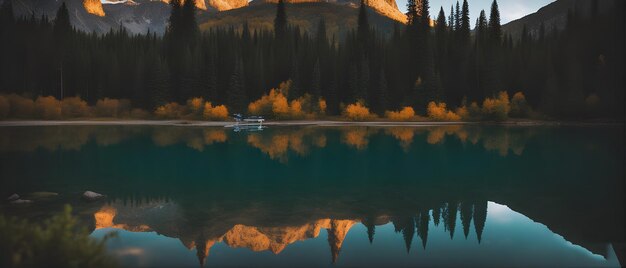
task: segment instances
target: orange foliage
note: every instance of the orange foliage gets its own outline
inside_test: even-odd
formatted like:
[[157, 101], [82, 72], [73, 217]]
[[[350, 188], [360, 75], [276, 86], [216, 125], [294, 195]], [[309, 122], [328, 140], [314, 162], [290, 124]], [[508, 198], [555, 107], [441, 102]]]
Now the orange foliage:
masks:
[[272, 136], [270, 142], [264, 142], [259, 135], [252, 134], [248, 136], [248, 143], [254, 147], [258, 148], [263, 152], [269, 155], [271, 159], [279, 159], [282, 161], [286, 161], [286, 154], [289, 147], [289, 136], [284, 134], [280, 134]]
[[36, 112], [35, 105], [33, 100], [16, 94], [11, 94], [6, 96], [9, 102], [10, 111], [9, 114], [19, 118], [29, 118], [34, 117]]
[[345, 109], [344, 111], [344, 115], [347, 119], [357, 121], [361, 121], [371, 119], [374, 117], [370, 112], [368, 108], [361, 102], [363, 101], [357, 101], [357, 102], [353, 104], [349, 104]]
[[429, 117], [432, 119], [440, 121], [456, 121], [460, 120], [460, 116], [451, 111], [447, 110], [446, 105], [445, 103], [441, 102], [442, 103], [437, 103], [433, 101], [431, 101], [428, 105], [427, 112]]
[[171, 119], [175, 118], [179, 118], [182, 116], [183, 112], [183, 107], [177, 103], [176, 102], [172, 102], [158, 107], [155, 111], [155, 115], [160, 118], [167, 118]]
[[129, 115], [130, 111], [130, 100], [120, 99], [121, 100], [116, 99], [104, 98], [105, 99], [98, 100], [95, 108], [97, 115], [105, 117], [120, 117]]
[[510, 112], [512, 116], [520, 117], [527, 116], [531, 113], [530, 107], [529, 107], [524, 95], [522, 92], [516, 92], [511, 99]]
[[300, 117], [303, 115], [302, 106], [302, 100], [300, 99], [296, 99], [298, 100], [292, 100], [290, 103], [290, 114], [292, 118], [295, 117]]
[[48, 96], [44, 97], [40, 96], [35, 100], [35, 105], [38, 113], [41, 118], [46, 119], [59, 119], [61, 116], [61, 103], [56, 98], [52, 96]]
[[86, 101], [83, 100], [79, 97], [70, 97], [64, 98], [61, 102], [61, 109], [63, 118], [68, 118], [85, 117], [90, 116], [91, 112], [91, 108], [89, 106]]
[[455, 112], [462, 120], [466, 120], [470, 119], [470, 113], [467, 107], [466, 106], [462, 106], [462, 107], [457, 108]]
[[212, 130], [208, 131], [204, 131], [204, 144], [206, 145], [210, 145], [214, 143], [222, 143], [226, 142], [227, 138], [226, 132], [222, 130]]
[[187, 107], [192, 114], [194, 115], [198, 115], [202, 114], [203, 109], [205, 106], [204, 99], [200, 97], [195, 97], [197, 98], [194, 98], [187, 100]]
[[415, 116], [415, 112], [412, 107], [407, 106], [402, 109], [403, 110], [397, 111], [387, 111], [385, 112], [385, 116], [389, 119], [393, 121], [407, 121], [413, 119]]
[[[438, 144], [443, 142], [446, 135], [452, 135], [456, 134], [461, 140], [466, 139], [466, 133], [461, 132], [462, 128], [461, 126], [438, 126], [440, 127], [436, 127], [429, 130], [427, 138], [427, 143], [432, 144]], [[461, 133], [460, 135], [458, 134]]]
[[367, 129], [365, 128], [357, 128], [355, 129], [348, 129], [348, 130], [344, 132], [343, 139], [344, 143], [345, 143], [356, 148], [356, 149], [361, 150], [366, 148], [369, 142], [367, 138]]
[[10, 104], [8, 100], [4, 95], [0, 95], [0, 119], [4, 119], [4, 118], [8, 117], [10, 109]]
[[204, 105], [204, 110], [203, 115], [205, 119], [218, 120], [224, 120], [228, 119], [228, 110], [226, 106], [224, 105], [212, 106], [212, 102], [206, 102]]
[[498, 120], [506, 120], [511, 109], [509, 99], [507, 92], [503, 91], [499, 93], [497, 98], [487, 98], [483, 101], [482, 110], [483, 115], [488, 118]]
[[324, 99], [320, 98], [318, 102], [319, 113], [323, 115], [324, 114], [325, 114], [327, 107], [327, 103]]
[[272, 116], [276, 118], [300, 118], [306, 116], [314, 117], [317, 113], [323, 113], [326, 109], [326, 103], [322, 98], [316, 103], [312, 100], [311, 96], [307, 94], [299, 98], [289, 102], [286, 96], [290, 86], [290, 81], [281, 83], [279, 89], [271, 89], [269, 93], [263, 96], [259, 99], [249, 104], [248, 109], [249, 113], [256, 115]]
[[411, 127], [394, 127], [386, 129], [386, 132], [395, 138], [400, 141], [400, 145], [406, 150], [408, 150], [413, 141], [414, 136], [415, 132], [415, 129]]
[[150, 117], [150, 113], [142, 109], [136, 108], [135, 108], [131, 110], [130, 115], [131, 118], [141, 119], [145, 119], [149, 117]]

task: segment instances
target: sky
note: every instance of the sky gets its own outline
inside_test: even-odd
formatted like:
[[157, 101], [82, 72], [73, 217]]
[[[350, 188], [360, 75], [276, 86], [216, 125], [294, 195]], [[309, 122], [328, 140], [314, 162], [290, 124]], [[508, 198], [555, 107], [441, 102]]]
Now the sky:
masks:
[[[536, 12], [540, 8], [556, 0], [498, 0], [498, 2], [501, 18], [501, 24], [503, 24], [522, 17], [528, 14]], [[492, 0], [468, 0], [470, 12], [470, 21], [473, 28], [480, 11], [484, 9], [488, 18]], [[447, 18], [449, 14], [451, 5], [456, 5], [456, 0], [430, 0], [430, 13], [432, 18], [435, 20], [442, 5]], [[406, 12], [406, 6], [407, 0], [396, 0], [399, 9], [404, 13]], [[461, 7], [463, 0], [459, 0]]]

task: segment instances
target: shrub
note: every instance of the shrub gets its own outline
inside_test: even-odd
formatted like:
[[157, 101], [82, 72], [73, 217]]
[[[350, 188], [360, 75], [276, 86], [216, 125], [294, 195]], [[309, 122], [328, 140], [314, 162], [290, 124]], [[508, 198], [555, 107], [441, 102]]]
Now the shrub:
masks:
[[8, 117], [10, 109], [10, 105], [9, 101], [4, 95], [0, 95], [0, 119], [3, 119]]
[[319, 99], [317, 102], [312, 99], [311, 95], [307, 94], [297, 99], [288, 101], [286, 94], [290, 85], [290, 81], [282, 83], [278, 89], [271, 89], [269, 93], [263, 96], [259, 99], [249, 104], [248, 109], [249, 113], [256, 115], [272, 116], [276, 118], [301, 118], [305, 116], [313, 116], [325, 112], [326, 108], [326, 103], [323, 99]]
[[165, 119], [174, 119], [179, 118], [184, 114], [184, 110], [182, 106], [175, 102], [172, 102], [158, 107], [155, 111], [155, 115], [160, 118]]
[[131, 110], [130, 115], [131, 118], [141, 119], [145, 119], [150, 117], [150, 113], [142, 109], [136, 108], [135, 108]]
[[509, 97], [507, 92], [503, 91], [499, 93], [497, 98], [487, 98], [483, 101], [482, 110], [483, 116], [488, 119], [498, 120], [499, 121], [503, 121], [507, 119], [511, 108], [510, 107]]
[[447, 110], [446, 105], [445, 103], [441, 102], [442, 103], [437, 103], [433, 101], [431, 101], [428, 105], [427, 109], [428, 117], [435, 120], [444, 121], [456, 121], [460, 120], [460, 116], [451, 111]]
[[320, 115], [324, 115], [326, 112], [327, 106], [327, 102], [322, 98], [321, 97], [318, 101], [318, 106]]
[[216, 120], [224, 120], [228, 119], [228, 115], [229, 115], [227, 107], [224, 105], [212, 106], [211, 102], [206, 102], [204, 106], [204, 109], [203, 116], [205, 119]]
[[0, 236], [2, 240], [0, 247], [0, 266], [7, 267], [115, 267], [117, 264], [113, 258], [107, 254], [105, 244], [108, 239], [116, 233], [105, 235], [103, 240], [98, 241], [90, 237], [88, 230], [80, 226], [76, 217], [72, 216], [70, 206], [67, 204], [63, 212], [43, 221], [28, 221], [15, 218], [7, 218], [0, 214]]
[[470, 113], [467, 107], [466, 106], [462, 106], [458, 108], [457, 108], [455, 112], [460, 118], [460, 119], [465, 120], [469, 120], [470, 118]]
[[107, 117], [117, 117], [128, 116], [130, 113], [130, 101], [123, 99], [119, 100], [117, 99], [103, 98], [105, 99], [98, 100], [96, 104], [95, 110], [97, 115]]
[[373, 116], [370, 112], [368, 108], [364, 105], [362, 101], [357, 101], [357, 102], [353, 104], [349, 104], [345, 109], [344, 111], [344, 115], [347, 119], [355, 121], [359, 121], [371, 119], [373, 118]]
[[402, 110], [398, 111], [387, 111], [385, 112], [385, 116], [389, 119], [395, 121], [405, 121], [413, 119], [415, 116], [415, 112], [413, 108], [411, 107], [404, 107]]
[[290, 106], [289, 108], [290, 114], [288, 115], [292, 118], [302, 117], [304, 115], [303, 110], [302, 99], [296, 99], [298, 100], [293, 100], [290, 102]]
[[530, 107], [529, 107], [524, 95], [522, 92], [516, 92], [511, 99], [510, 112], [511, 116], [516, 117], [522, 117], [529, 116], [531, 112], [531, 111]]
[[194, 98], [187, 100], [187, 108], [190, 112], [192, 115], [197, 116], [202, 115], [205, 104], [204, 99], [200, 97], [196, 97], [198, 98]]
[[57, 119], [61, 117], [61, 102], [52, 96], [39, 96], [35, 102], [36, 109], [39, 116], [43, 119]]
[[61, 102], [61, 112], [63, 117], [67, 118], [86, 117], [91, 114], [91, 109], [87, 103], [87, 102], [83, 100], [79, 97], [70, 97], [64, 98]]
[[10, 110], [9, 114], [15, 117], [20, 118], [30, 118], [34, 117], [36, 112], [35, 105], [33, 100], [16, 94], [11, 94], [6, 96], [9, 102]]
[[470, 118], [476, 118], [480, 117], [482, 112], [480, 107], [479, 106], [476, 102], [472, 102], [469, 108], [468, 109], [469, 114]]
[[289, 113], [289, 107], [287, 99], [283, 94], [279, 93], [275, 94], [275, 96], [271, 104], [271, 111], [274, 115], [278, 117], [285, 116]]

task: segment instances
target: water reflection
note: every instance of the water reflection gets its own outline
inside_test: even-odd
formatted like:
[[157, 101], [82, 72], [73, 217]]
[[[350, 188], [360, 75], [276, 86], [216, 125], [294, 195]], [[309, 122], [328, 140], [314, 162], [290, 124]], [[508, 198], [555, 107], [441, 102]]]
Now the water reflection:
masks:
[[[357, 264], [350, 247], [356, 247], [364, 253], [376, 249], [379, 244], [384, 245], [385, 253], [391, 249], [397, 250], [400, 243], [407, 255], [396, 259], [392, 256], [383, 257], [384, 264], [393, 266], [411, 260], [412, 265], [433, 263], [426, 256], [439, 254], [442, 248], [447, 248], [447, 254], [457, 254], [462, 263], [476, 265], [501, 265], [499, 258], [491, 255], [496, 252], [509, 254], [512, 249], [521, 261], [516, 264], [522, 266], [544, 266], [549, 265], [577, 267], [596, 266], [616, 267], [620, 266], [609, 244], [599, 244], [594, 247], [586, 248], [571, 243], [560, 235], [503, 205], [485, 201], [445, 203], [431, 209], [425, 208], [417, 209], [417, 213], [369, 215], [363, 217], [310, 219], [302, 221], [296, 220], [266, 223], [262, 220], [237, 213], [233, 216], [240, 219], [223, 218], [207, 222], [183, 220], [177, 218], [185, 214], [179, 204], [164, 202], [151, 202], [136, 206], [128, 206], [118, 201], [102, 206], [94, 215], [95, 227], [94, 236], [99, 237], [112, 230], [125, 230], [131, 232], [145, 232], [146, 239], [157, 236], [163, 236], [180, 240], [178, 245], [194, 253], [201, 266], [215, 258], [219, 261], [224, 258], [224, 253], [211, 256], [212, 249], [224, 245], [231, 249], [244, 248], [254, 252], [270, 252], [278, 257], [286, 256], [284, 260], [288, 262], [292, 254], [303, 256], [312, 255], [317, 259], [316, 263], [299, 262], [298, 266], [315, 266], [324, 265], [324, 259], [336, 264], [349, 266]], [[139, 250], [125, 243], [109, 247], [118, 255], [127, 255], [129, 250]], [[187, 254], [180, 254], [175, 257], [176, 265], [190, 264], [192, 257]], [[512, 240], [522, 244], [528, 243], [545, 251], [544, 255], [523, 247], [516, 247]], [[153, 255], [164, 254], [167, 247], [163, 245], [151, 248]], [[370, 246], [353, 243], [367, 236]], [[343, 251], [351, 252], [345, 261], [340, 257]], [[365, 261], [358, 266], [377, 266]], [[461, 238], [455, 238], [455, 230], [463, 233]], [[362, 254], [359, 259], [377, 259]], [[462, 251], [474, 252], [470, 259]], [[411, 249], [415, 244], [420, 245], [420, 249]], [[431, 238], [432, 248], [428, 247], [430, 233]], [[125, 239], [126, 234], [122, 232], [121, 239]], [[256, 264], [252, 261], [242, 265]], [[455, 262], [440, 262], [449, 265]], [[236, 260], [229, 259], [232, 265]]]
[[340, 133], [342, 143], [356, 150], [366, 150], [371, 136], [384, 135], [393, 137], [406, 152], [410, 149], [416, 138], [432, 145], [442, 144], [451, 139], [456, 139], [463, 143], [480, 144], [487, 150], [498, 152], [502, 156], [506, 156], [511, 152], [516, 155], [520, 155], [524, 152], [525, 143], [535, 135], [536, 130], [532, 128], [494, 128], [487, 131], [480, 127], [457, 126], [419, 127], [377, 127], [303, 128], [277, 128], [266, 130], [262, 133], [247, 132], [235, 133], [230, 129], [185, 127], [177, 126], [170, 127], [122, 126], [74, 126], [70, 127], [58, 126], [36, 127], [0, 127], [0, 152], [32, 152], [40, 148], [47, 151], [65, 150], [63, 151], [79, 150], [93, 140], [98, 146], [114, 145], [149, 134], [154, 144], [163, 147], [181, 144], [201, 152], [206, 146], [226, 142], [231, 135], [246, 135], [249, 145], [259, 149], [273, 159], [285, 162], [288, 152], [292, 151], [301, 156], [306, 156], [310, 146], [321, 148], [326, 146], [329, 130]]
[[[81, 126], [0, 128], [0, 195], [7, 196], [15, 192], [25, 196], [33, 192], [58, 192], [58, 196], [22, 207], [0, 203], [0, 213], [37, 219], [58, 210], [66, 203], [72, 204], [84, 223], [98, 237], [112, 230], [122, 230], [120, 239], [111, 242], [110, 249], [127, 265], [197, 266], [198, 262], [218, 266], [326, 266], [332, 263], [339, 266], [498, 266], [516, 264], [523, 266], [617, 266], [609, 245], [624, 241], [623, 134], [614, 128], [490, 127], [466, 126], [418, 127], [272, 127], [259, 132], [237, 132], [224, 128], [170, 127], [111, 127]], [[84, 190], [91, 190], [108, 195], [106, 202], [86, 203], [76, 197]]]

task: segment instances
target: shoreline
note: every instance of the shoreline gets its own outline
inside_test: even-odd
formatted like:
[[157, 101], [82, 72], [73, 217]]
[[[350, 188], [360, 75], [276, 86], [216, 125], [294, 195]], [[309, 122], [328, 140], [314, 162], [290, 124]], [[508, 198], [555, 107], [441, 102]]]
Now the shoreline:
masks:
[[[439, 122], [417, 121], [400, 122], [386, 121], [348, 121], [326, 120], [286, 120], [284, 121], [269, 121], [262, 124], [265, 126], [315, 126], [319, 127], [354, 126], [395, 127], [426, 127], [439, 126], [462, 125], [484, 125], [507, 126], [616, 126], [624, 126], [624, 122], [580, 121], [552, 121], [530, 120], [512, 120], [500, 122], [487, 121], [465, 122], [461, 121], [455, 122]], [[0, 121], [0, 127], [25, 127], [48, 126], [176, 126], [199, 127], [226, 127], [234, 124], [234, 121], [208, 121], [186, 120], [156, 120], [116, 119], [100, 119], [98, 120], [18, 120]]]

